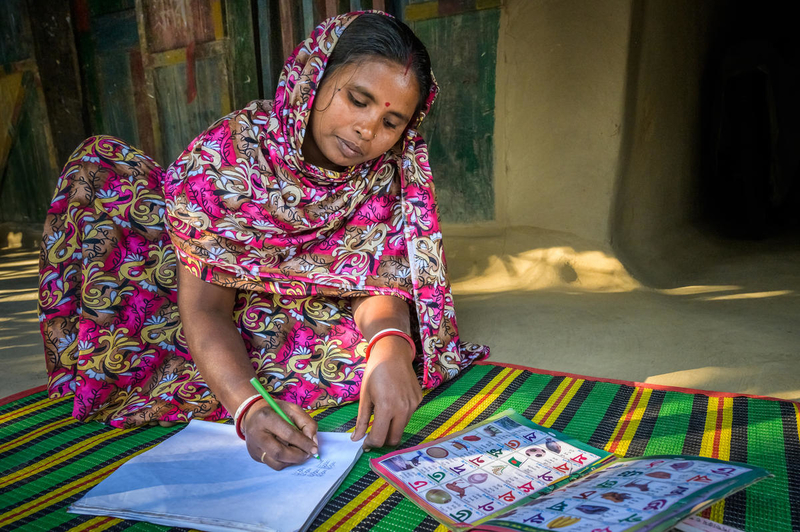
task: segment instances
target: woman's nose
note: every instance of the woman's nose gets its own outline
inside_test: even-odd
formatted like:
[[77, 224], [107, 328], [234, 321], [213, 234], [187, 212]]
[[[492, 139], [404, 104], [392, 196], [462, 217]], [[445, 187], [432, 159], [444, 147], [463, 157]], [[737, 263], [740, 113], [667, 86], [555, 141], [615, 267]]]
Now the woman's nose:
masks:
[[355, 128], [358, 135], [363, 139], [368, 140], [372, 140], [376, 135], [378, 119], [371, 117], [367, 119], [363, 120], [356, 124]]

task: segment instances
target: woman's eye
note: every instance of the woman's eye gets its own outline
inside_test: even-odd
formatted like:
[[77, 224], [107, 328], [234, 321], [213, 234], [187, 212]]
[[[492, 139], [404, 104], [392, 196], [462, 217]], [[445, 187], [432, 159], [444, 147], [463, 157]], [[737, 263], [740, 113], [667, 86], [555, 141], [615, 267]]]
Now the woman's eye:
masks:
[[395, 124], [389, 121], [385, 121], [385, 126], [390, 129], [395, 129], [398, 127], [397, 124]]
[[349, 98], [354, 105], [358, 107], [366, 107], [366, 103], [358, 100], [351, 94], [353, 93], [348, 93], [349, 97]]

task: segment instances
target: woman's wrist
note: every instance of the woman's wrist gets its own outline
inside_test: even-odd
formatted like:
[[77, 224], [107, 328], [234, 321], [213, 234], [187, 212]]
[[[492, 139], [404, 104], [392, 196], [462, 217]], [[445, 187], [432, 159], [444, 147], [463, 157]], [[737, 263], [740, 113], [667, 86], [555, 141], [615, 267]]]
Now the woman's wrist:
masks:
[[388, 358], [397, 358], [398, 356], [406, 360], [411, 364], [416, 356], [416, 350], [412, 348], [407, 340], [399, 336], [390, 335], [380, 338], [374, 342], [369, 356], [367, 360], [376, 362]]
[[236, 411], [233, 417], [236, 434], [243, 440], [245, 440], [245, 420], [252, 409], [258, 409], [254, 406], [260, 401], [263, 401], [263, 397], [259, 394], [256, 394], [243, 401]]

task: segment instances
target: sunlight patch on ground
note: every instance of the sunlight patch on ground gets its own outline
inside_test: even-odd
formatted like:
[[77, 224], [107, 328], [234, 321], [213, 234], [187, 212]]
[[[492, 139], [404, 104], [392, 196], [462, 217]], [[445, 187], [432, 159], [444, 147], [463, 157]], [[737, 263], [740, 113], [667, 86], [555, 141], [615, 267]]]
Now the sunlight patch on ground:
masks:
[[794, 290], [774, 290], [776, 291], [757, 292], [734, 294], [704, 298], [707, 301], [739, 300], [748, 299], [759, 299], [783, 296], [793, 294]]
[[38, 292], [35, 288], [21, 293], [10, 294], [8, 290], [4, 291], [0, 291], [0, 303], [16, 302], [29, 301], [36, 301], [38, 298]]
[[480, 272], [473, 271], [453, 281], [452, 285], [454, 293], [461, 295], [519, 291], [528, 291], [557, 288], [574, 290], [580, 292], [626, 292], [642, 288], [640, 283], [630, 276], [622, 264], [615, 258], [601, 251], [596, 250], [580, 252], [567, 246], [534, 249], [513, 255], [493, 255], [488, 257], [486, 267]]
[[694, 285], [668, 289], [657, 290], [659, 292], [668, 295], [685, 296], [730, 291], [741, 290], [743, 287], [735, 285]]

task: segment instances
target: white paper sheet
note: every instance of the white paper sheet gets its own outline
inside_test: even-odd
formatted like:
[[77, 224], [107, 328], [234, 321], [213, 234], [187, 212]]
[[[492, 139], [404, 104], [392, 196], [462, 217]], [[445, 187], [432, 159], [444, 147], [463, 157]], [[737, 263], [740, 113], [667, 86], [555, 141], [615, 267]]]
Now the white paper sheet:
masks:
[[311, 458], [303, 464], [276, 471], [253, 460], [247, 452], [245, 442], [237, 437], [233, 426], [194, 420], [187, 427], [154, 448], [128, 461], [69, 508], [72, 513], [109, 516], [146, 521], [162, 525], [189, 527], [211, 532], [240, 530], [255, 531], [295, 532], [310, 524], [360, 456], [362, 442], [352, 442], [348, 433], [318, 433], [321, 460]]

